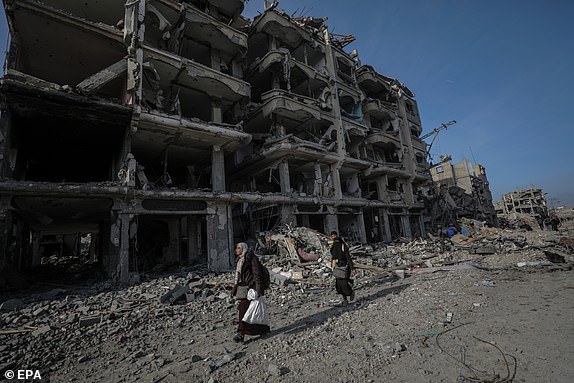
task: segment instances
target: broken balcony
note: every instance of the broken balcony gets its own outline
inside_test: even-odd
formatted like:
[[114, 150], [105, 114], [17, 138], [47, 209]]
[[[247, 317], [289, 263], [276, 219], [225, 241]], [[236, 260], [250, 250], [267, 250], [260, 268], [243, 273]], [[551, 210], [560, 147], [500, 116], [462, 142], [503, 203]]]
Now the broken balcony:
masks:
[[[314, 98], [319, 98], [324, 89], [328, 86], [329, 82], [328, 76], [313, 67], [293, 58], [287, 49], [281, 48], [269, 52], [250, 66], [250, 73], [248, 77], [251, 82], [259, 85], [254, 87], [254, 98], [257, 98], [256, 93], [262, 93], [261, 89], [269, 89], [272, 83], [270, 76], [270, 72], [274, 69], [276, 73], [283, 73], [282, 81], [285, 85], [286, 90], [297, 94]], [[255, 89], [260, 89], [258, 92]]]
[[379, 100], [380, 99], [367, 99], [363, 101], [362, 106], [363, 114], [368, 117], [372, 117], [377, 120], [392, 120], [396, 118], [396, 104]]
[[245, 0], [207, 0], [210, 4], [218, 8], [219, 11], [224, 14], [231, 19], [233, 19], [241, 14], [244, 8]]
[[258, 33], [263, 32], [276, 38], [285, 43], [292, 48], [296, 48], [307, 40], [307, 42], [312, 41], [313, 37], [309, 32], [289, 19], [287, 15], [283, 15], [274, 10], [268, 10], [262, 15], [255, 19], [253, 25], [254, 31]]
[[374, 68], [368, 65], [362, 65], [356, 72], [356, 76], [357, 82], [361, 89], [366, 93], [368, 97], [384, 101], [394, 102], [396, 98], [393, 93], [390, 80], [376, 72]]
[[[221, 104], [223, 109], [229, 109], [236, 103], [248, 99], [250, 95], [250, 85], [242, 80], [222, 73], [193, 61], [182, 59], [169, 53], [152, 48], [146, 46], [145, 57], [148, 67], [152, 68], [156, 78], [150, 81], [150, 87], [147, 91], [156, 94], [150, 96], [153, 109], [161, 110], [166, 109], [173, 109], [172, 113], [178, 114], [174, 104], [180, 105], [182, 115], [188, 117], [196, 117], [206, 121], [222, 122], [221, 117], [213, 118], [212, 107], [213, 102]], [[165, 96], [169, 100], [163, 100]], [[235, 121], [224, 121], [230, 123]]]
[[[10, 16], [13, 39], [8, 67], [56, 84], [75, 86], [86, 78], [123, 59], [126, 55], [126, 49], [123, 43], [123, 36], [121, 31], [106, 24], [83, 20], [40, 3], [26, 0], [16, 0], [7, 7], [7, 11]], [[116, 95], [120, 98], [121, 84], [114, 84], [115, 89], [109, 93]], [[39, 33], [29, 25], [42, 25], [42, 32]], [[59, 2], [53, 1], [48, 4], [69, 4], [69, 2]]]
[[401, 147], [401, 142], [398, 135], [377, 129], [373, 129], [370, 133], [365, 140], [364, 145], [373, 145], [379, 143], [391, 143], [397, 147]]
[[[154, 0], [147, 3], [146, 26], [146, 43], [156, 47], [164, 47], [176, 54], [180, 54], [186, 58], [195, 59], [192, 47], [188, 45], [193, 41], [207, 45], [211, 48], [221, 52], [230, 58], [238, 54], [244, 54], [247, 50], [247, 35], [220, 21], [192, 5], [170, 0]], [[242, 2], [230, 0], [228, 9], [243, 8]], [[182, 41], [173, 41], [178, 38]]]
[[262, 102], [261, 111], [264, 116], [269, 118], [274, 114], [292, 120], [303, 122], [312, 119], [319, 121], [326, 119], [330, 116], [330, 113], [326, 113], [320, 109], [320, 102], [314, 99], [307, 97], [293, 94], [283, 90], [272, 90], [262, 95]]

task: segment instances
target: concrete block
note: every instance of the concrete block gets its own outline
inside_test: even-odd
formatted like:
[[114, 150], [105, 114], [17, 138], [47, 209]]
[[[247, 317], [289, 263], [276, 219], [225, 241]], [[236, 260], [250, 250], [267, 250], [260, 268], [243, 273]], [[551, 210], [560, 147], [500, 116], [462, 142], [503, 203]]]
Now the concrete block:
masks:
[[83, 317], [79, 318], [79, 324], [80, 328], [91, 326], [93, 325], [101, 322], [101, 316], [97, 315], [99, 316], [93, 316]]
[[185, 296], [185, 294], [189, 292], [189, 287], [187, 286], [178, 285], [172, 289], [167, 293], [163, 295], [160, 299], [160, 302], [163, 304], [168, 305], [172, 304], [179, 299]]

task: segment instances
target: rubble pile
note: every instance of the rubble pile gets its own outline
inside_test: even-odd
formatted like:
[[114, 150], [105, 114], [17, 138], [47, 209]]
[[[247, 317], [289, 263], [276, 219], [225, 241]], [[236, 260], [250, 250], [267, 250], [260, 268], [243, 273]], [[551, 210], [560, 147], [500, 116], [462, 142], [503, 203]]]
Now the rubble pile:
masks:
[[[237, 309], [228, 295], [233, 283], [233, 272], [216, 275], [202, 266], [194, 266], [170, 275], [157, 276], [141, 275], [137, 283], [126, 289], [122, 289], [110, 282], [99, 282], [84, 286], [54, 288], [40, 293], [6, 297], [0, 300], [0, 368], [5, 369], [21, 364], [45, 371], [65, 371], [92, 360], [111, 360], [116, 355], [125, 366], [119, 375], [132, 376], [159, 372], [165, 364], [177, 365], [182, 369], [192, 370], [192, 363], [201, 363], [207, 371], [213, 371], [234, 360], [238, 355], [217, 348], [198, 350], [192, 347], [194, 341], [183, 335], [177, 344], [193, 354], [166, 356], [164, 350], [173, 347], [163, 341], [184, 331], [188, 334], [201, 334], [207, 338], [229, 332]], [[574, 262], [573, 240], [560, 232], [492, 229], [473, 222], [461, 222], [460, 233], [449, 238], [439, 237], [387, 244], [351, 245], [356, 270], [353, 276], [355, 289], [367, 291], [383, 281], [394, 281], [419, 274], [475, 267], [484, 270], [569, 270]], [[328, 238], [323, 234], [306, 228], [283, 227], [274, 232], [267, 232], [255, 248], [271, 272], [273, 284], [265, 299], [286, 316], [294, 309], [316, 301], [309, 309], [334, 304], [328, 297], [333, 292]], [[313, 348], [313, 333], [332, 332], [342, 339], [353, 340], [353, 330], [336, 330], [333, 322], [327, 321], [306, 335], [307, 343], [290, 335], [287, 341], [299, 346], [288, 346], [299, 351]], [[391, 341], [373, 340], [383, 363], [388, 363], [405, 349], [400, 336]], [[398, 312], [426, 294], [423, 288], [406, 290], [403, 298], [393, 295], [391, 302], [402, 302], [392, 309]], [[443, 274], [425, 282], [456, 293], [447, 277]], [[334, 320], [348, 325], [351, 320], [347, 315]], [[311, 261], [301, 256], [300, 249], [316, 258]], [[287, 373], [276, 365], [272, 370], [280, 374]], [[415, 329], [415, 324], [407, 321], [411, 325], [399, 333]], [[492, 286], [493, 282], [485, 281], [481, 285]], [[375, 309], [377, 305], [366, 306], [365, 310]], [[439, 309], [437, 317], [443, 314]]]

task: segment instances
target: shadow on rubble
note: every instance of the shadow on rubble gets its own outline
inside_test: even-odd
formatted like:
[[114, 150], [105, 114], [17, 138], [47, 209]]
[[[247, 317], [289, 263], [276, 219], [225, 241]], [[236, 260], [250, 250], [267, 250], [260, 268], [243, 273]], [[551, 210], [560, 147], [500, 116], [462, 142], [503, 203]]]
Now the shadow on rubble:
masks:
[[[411, 283], [403, 283], [398, 285], [393, 286], [380, 290], [375, 293], [365, 296], [358, 296], [355, 302], [350, 302], [349, 305], [340, 307], [336, 306], [309, 316], [300, 319], [286, 326], [271, 330], [265, 337], [266, 338], [272, 337], [283, 333], [288, 334], [295, 334], [313, 327], [319, 326], [320, 325], [330, 318], [337, 317], [348, 311], [359, 309], [365, 305], [378, 300], [390, 294], [394, 294], [399, 293], [408, 287]], [[381, 284], [373, 281], [368, 284], [361, 286], [361, 290], [369, 285]]]

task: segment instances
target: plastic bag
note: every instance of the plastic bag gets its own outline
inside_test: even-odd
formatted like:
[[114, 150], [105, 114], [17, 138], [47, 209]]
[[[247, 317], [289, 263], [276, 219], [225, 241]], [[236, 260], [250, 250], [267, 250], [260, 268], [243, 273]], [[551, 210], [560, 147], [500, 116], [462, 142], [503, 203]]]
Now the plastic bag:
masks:
[[249, 289], [247, 293], [246, 298], [251, 301], [258, 298], [258, 294], [256, 290], [252, 289]]
[[[270, 321], [268, 312], [265, 301], [263, 296], [258, 297], [258, 298], [251, 300], [250, 304], [242, 320], [247, 323], [252, 324], [256, 324], [269, 325]], [[248, 294], [249, 297], [249, 291]]]

